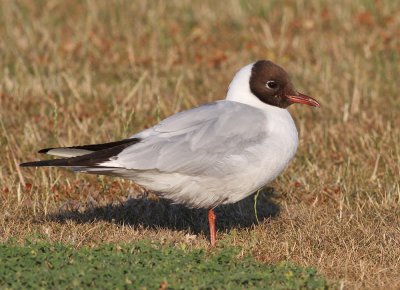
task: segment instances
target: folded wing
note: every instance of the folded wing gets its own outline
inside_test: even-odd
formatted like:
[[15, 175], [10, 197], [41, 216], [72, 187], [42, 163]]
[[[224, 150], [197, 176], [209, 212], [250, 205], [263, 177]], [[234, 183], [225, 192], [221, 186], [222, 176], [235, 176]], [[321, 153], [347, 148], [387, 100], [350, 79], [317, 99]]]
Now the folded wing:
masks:
[[[204, 175], [227, 174], [229, 170], [236, 170], [235, 166], [241, 166], [256, 158], [253, 149], [261, 143], [262, 139], [266, 137], [266, 117], [260, 110], [240, 103], [228, 101], [221, 101], [176, 114], [166, 119], [159, 124], [147, 130], [131, 137], [140, 138], [142, 141], [121, 151], [115, 159], [102, 163], [101, 166], [120, 167], [135, 170], [156, 170], [161, 172], [178, 173], [189, 175]], [[231, 165], [229, 169], [227, 164]]]

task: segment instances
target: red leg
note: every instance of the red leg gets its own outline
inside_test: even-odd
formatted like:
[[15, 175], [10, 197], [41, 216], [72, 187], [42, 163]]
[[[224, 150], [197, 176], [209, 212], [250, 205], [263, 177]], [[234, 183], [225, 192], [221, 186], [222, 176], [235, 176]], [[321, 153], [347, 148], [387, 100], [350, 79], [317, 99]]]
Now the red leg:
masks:
[[210, 239], [211, 245], [213, 248], [216, 244], [216, 216], [212, 208], [208, 212], [208, 216], [210, 235]]

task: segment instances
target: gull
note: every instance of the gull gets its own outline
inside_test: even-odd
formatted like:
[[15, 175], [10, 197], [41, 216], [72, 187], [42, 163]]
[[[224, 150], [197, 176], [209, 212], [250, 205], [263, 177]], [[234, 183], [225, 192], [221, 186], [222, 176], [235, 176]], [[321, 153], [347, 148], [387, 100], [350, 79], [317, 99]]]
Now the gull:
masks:
[[163, 120], [159, 124], [119, 141], [107, 143], [43, 149], [38, 152], [64, 158], [21, 163], [21, 167], [34, 167], [49, 166], [70, 168], [75, 171], [93, 174], [115, 176], [131, 180], [147, 189], [154, 191], [162, 197], [192, 208], [204, 208], [208, 210], [208, 217], [211, 247], [216, 245], [216, 216], [214, 212], [215, 207], [240, 201], [271, 182], [283, 171], [294, 156], [298, 146], [298, 133], [294, 122], [287, 108], [292, 104], [297, 103], [317, 107], [321, 105], [313, 98], [298, 92], [294, 87], [287, 72], [279, 66], [268, 60], [260, 60], [243, 67], [237, 72], [229, 86], [225, 99], [177, 113]]

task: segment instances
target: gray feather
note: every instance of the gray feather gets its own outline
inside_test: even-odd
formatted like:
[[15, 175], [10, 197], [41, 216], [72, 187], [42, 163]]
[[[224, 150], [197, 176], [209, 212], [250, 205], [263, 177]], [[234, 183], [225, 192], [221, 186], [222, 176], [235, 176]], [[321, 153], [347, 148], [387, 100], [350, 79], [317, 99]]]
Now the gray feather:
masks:
[[135, 138], [141, 138], [142, 142], [126, 148], [119, 153], [115, 161], [106, 162], [101, 165], [120, 167], [136, 170], [155, 170], [170, 173], [180, 173], [188, 175], [221, 175], [230, 173], [226, 171], [236, 171], [241, 166], [245, 166], [249, 161], [254, 159], [251, 149], [266, 137], [266, 117], [260, 110], [241, 103], [228, 101], [221, 101], [175, 114], [154, 127], [133, 136]]

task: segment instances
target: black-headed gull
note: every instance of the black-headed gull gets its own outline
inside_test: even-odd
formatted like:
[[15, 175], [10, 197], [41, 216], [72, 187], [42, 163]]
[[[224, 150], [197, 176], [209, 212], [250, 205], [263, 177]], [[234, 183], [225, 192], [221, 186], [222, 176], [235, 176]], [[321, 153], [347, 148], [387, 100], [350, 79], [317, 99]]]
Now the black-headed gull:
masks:
[[247, 197], [273, 180], [283, 171], [295, 154], [298, 144], [298, 132], [287, 107], [294, 103], [299, 103], [317, 107], [321, 106], [316, 100], [296, 91], [284, 69], [270, 61], [261, 60], [245, 66], [236, 73], [229, 87], [225, 100], [218, 101], [172, 115], [154, 126], [123, 140], [109, 143], [57, 148], [42, 149], [38, 152], [65, 158], [24, 163], [20, 166], [46, 166], [67, 167], [79, 172], [116, 176], [132, 180], [143, 187], [147, 188], [176, 203], [181, 203], [194, 208], [207, 208], [208, 212], [211, 246], [216, 244], [215, 214], [213, 210], [217, 205], [234, 203]]

